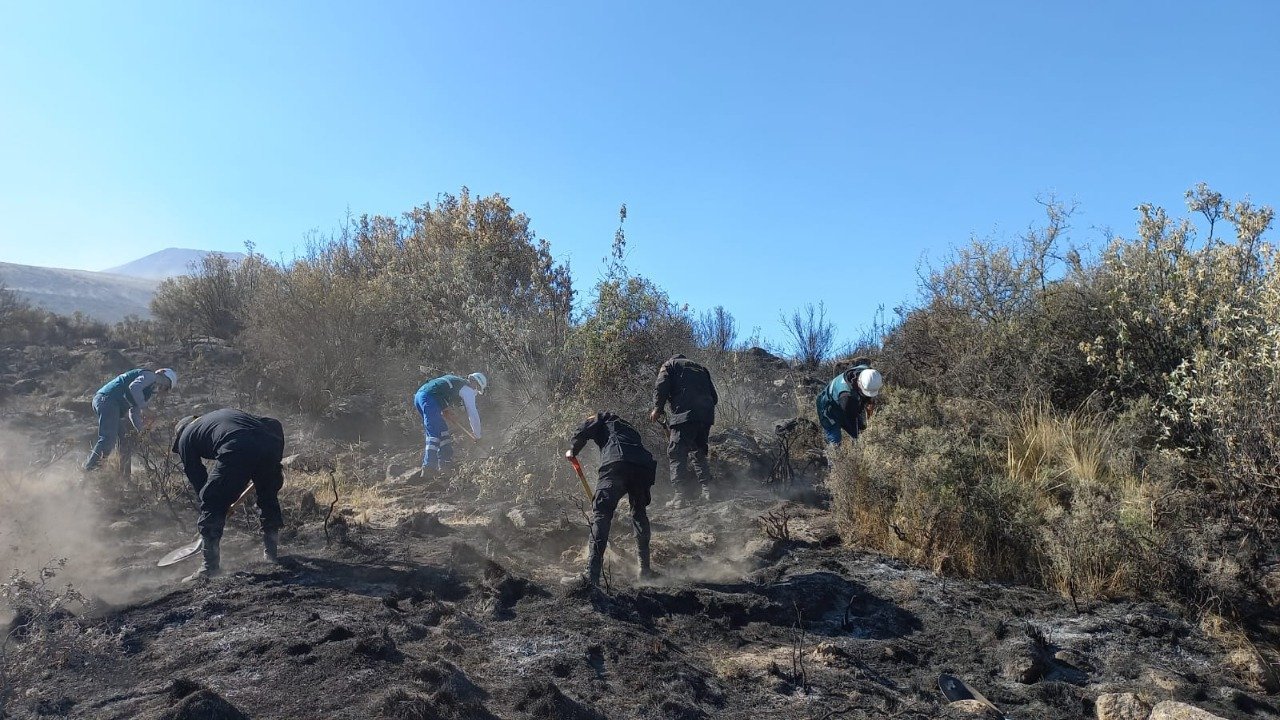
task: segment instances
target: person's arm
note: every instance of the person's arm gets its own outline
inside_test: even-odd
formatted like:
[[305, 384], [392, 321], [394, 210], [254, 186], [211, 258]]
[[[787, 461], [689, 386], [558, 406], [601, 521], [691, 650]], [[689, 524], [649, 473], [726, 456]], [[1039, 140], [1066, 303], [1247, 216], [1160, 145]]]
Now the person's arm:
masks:
[[601, 426], [598, 415], [581, 424], [577, 429], [571, 439], [571, 448], [567, 455], [574, 458], [580, 452], [587, 442], [594, 439]]
[[143, 428], [142, 411], [147, 403], [145, 389], [157, 381], [154, 373], [145, 372], [128, 385], [127, 390], [130, 400], [129, 418], [135, 430], [141, 432]]
[[183, 470], [189, 481], [198, 494], [207, 482], [208, 474], [194, 442], [191, 441], [189, 433], [185, 433], [178, 441], [178, 453], [183, 464]]
[[842, 426], [852, 437], [856, 437], [864, 427], [860, 420], [862, 411], [862, 405], [859, 398], [853, 393], [840, 393], [837, 403], [842, 411], [840, 421]]
[[664, 407], [672, 394], [675, 379], [671, 363], [667, 362], [660, 367], [655, 385], [654, 398], [654, 408], [650, 415], [651, 419], [655, 420], [664, 413]]
[[460, 396], [466, 409], [473, 437], [478, 440], [482, 437], [481, 423], [476, 403], [477, 392], [469, 386], [460, 389]]

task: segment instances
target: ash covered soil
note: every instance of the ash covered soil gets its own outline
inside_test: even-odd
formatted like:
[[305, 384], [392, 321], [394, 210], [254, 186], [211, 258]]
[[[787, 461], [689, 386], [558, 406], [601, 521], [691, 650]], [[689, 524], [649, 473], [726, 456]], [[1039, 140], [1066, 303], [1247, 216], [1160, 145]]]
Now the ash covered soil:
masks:
[[[263, 562], [252, 513], [237, 512], [223, 541], [223, 576], [187, 585], [180, 582], [198, 560], [158, 569], [156, 559], [193, 538], [195, 514], [182, 498], [169, 513], [145, 484], [144, 457], [135, 458], [133, 494], [98, 503], [93, 485], [81, 488], [74, 468], [93, 435], [88, 396], [104, 377], [142, 364], [198, 365], [166, 413], [246, 403], [231, 380], [232, 351], [214, 346], [191, 358], [124, 356], [118, 350], [29, 347], [0, 353], [10, 397], [0, 412], [0, 562], [29, 570], [60, 554], [71, 560], [52, 583], [70, 582], [96, 600], [85, 613], [48, 612], [39, 621], [0, 617], [12, 631], [0, 651], [2, 716], [190, 720], [372, 718], [419, 720], [474, 718], [982, 718], [981, 709], [948, 704], [937, 686], [941, 672], [960, 676], [1012, 718], [1280, 717], [1266, 646], [1245, 647], [1185, 609], [1150, 603], [1073, 603], [1047, 591], [949, 578], [843, 545], [822, 503], [789, 501], [756, 482], [737, 485], [713, 503], [668, 512], [661, 482], [650, 510], [657, 583], [638, 585], [626, 502], [617, 511], [604, 590], [563, 586], [560, 579], [583, 570], [587, 528], [584, 501], [573, 495], [522, 503], [477, 501], [465, 477], [453, 486], [420, 483], [390, 469], [374, 447], [361, 477], [378, 479], [362, 498], [344, 496], [325, 532], [329, 495], [290, 468], [282, 498], [287, 522], [278, 565]], [[759, 444], [727, 435], [713, 436], [712, 459], [741, 455], [742, 477], [761, 477]], [[301, 418], [288, 418], [291, 452], [314, 450]], [[1185, 715], [1191, 705], [1213, 715]], [[415, 453], [395, 461], [403, 471]]]
[[[456, 494], [404, 480], [388, 480], [384, 511], [332, 523], [327, 548], [321, 514], [287, 498], [290, 520], [277, 566], [260, 560], [256, 533], [244, 513], [230, 524], [224, 544], [224, 576], [189, 585], [178, 582], [191, 564], [156, 569], [155, 558], [190, 539], [178, 529], [138, 533], [116, 521], [120, 552], [108, 571], [121, 581], [148, 578], [156, 588], [138, 602], [63, 621], [99, 639], [68, 662], [31, 656], [11, 667], [12, 717], [149, 718], [927, 718], [968, 716], [938, 693], [938, 673], [949, 672], [966, 679], [1011, 718], [1094, 718], [1096, 698], [1108, 692], [1133, 693], [1148, 704], [1176, 699], [1225, 717], [1277, 717], [1276, 704], [1227, 662], [1227, 650], [1192, 621], [1158, 605], [1118, 603], [1075, 608], [1057, 596], [1029, 589], [948, 579], [842, 547], [826, 512], [749, 486], [727, 500], [672, 512], [653, 506], [655, 564], [665, 576], [647, 587], [636, 583], [628, 523], [617, 521], [607, 589], [565, 587], [559, 579], [580, 569], [586, 529], [578, 509], [567, 503], [465, 505]], [[789, 514], [788, 539], [769, 537], [759, 516]]]

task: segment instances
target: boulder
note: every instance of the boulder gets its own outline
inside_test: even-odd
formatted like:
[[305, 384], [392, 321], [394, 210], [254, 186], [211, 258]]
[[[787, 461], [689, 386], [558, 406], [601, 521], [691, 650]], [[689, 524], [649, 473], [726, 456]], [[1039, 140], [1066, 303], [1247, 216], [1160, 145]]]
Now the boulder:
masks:
[[1149, 720], [1226, 720], [1220, 716], [1181, 702], [1171, 701], [1163, 701], [1156, 705], [1149, 716]]
[[9, 390], [15, 395], [28, 395], [36, 393], [42, 389], [41, 385], [38, 381], [28, 378], [16, 381]]
[[1000, 653], [1003, 657], [1001, 673], [1004, 678], [1024, 684], [1034, 683], [1042, 679], [1048, 671], [1048, 665], [1042, 647], [1029, 637], [1017, 637], [1005, 643]]
[[759, 364], [764, 367], [769, 367], [779, 369], [789, 369], [789, 363], [784, 359], [775, 355], [764, 349], [759, 347], [752, 347], [742, 352], [745, 357]]
[[1095, 703], [1096, 716], [1097, 720], [1147, 720], [1152, 708], [1135, 694], [1131, 693], [1108, 693], [1099, 696]]

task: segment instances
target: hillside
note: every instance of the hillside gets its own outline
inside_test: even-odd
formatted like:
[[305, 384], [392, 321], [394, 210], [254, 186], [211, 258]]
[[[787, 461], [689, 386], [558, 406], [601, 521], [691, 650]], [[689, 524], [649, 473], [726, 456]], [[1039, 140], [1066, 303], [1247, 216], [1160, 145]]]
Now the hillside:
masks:
[[186, 274], [207, 255], [219, 254], [236, 263], [245, 257], [244, 253], [210, 251], [180, 248], [168, 248], [130, 262], [104, 270], [104, 273], [123, 275], [157, 281], [176, 276]]
[[[937, 687], [941, 672], [962, 677], [1013, 718], [1148, 718], [1165, 718], [1280, 717], [1266, 690], [1272, 680], [1252, 646], [1173, 607], [1152, 602], [1072, 602], [1054, 592], [948, 577], [843, 545], [829, 512], [804, 473], [788, 488], [759, 483], [769, 440], [731, 431], [713, 435], [712, 459], [726, 491], [717, 502], [672, 511], [663, 506], [665, 483], [655, 488], [653, 553], [663, 577], [643, 585], [635, 580], [634, 545], [625, 522], [616, 522], [605, 589], [565, 587], [559, 578], [580, 571], [586, 533], [581, 496], [567, 491], [538, 498], [484, 497], [476, 470], [493, 447], [466, 445], [467, 470], [450, 481], [422, 483], [405, 470], [417, 463], [417, 437], [356, 445], [324, 440], [326, 426], [282, 413], [289, 437], [282, 558], [278, 565], [262, 562], [251, 511], [231, 519], [224, 542], [224, 576], [191, 584], [178, 582], [193, 564], [156, 568], [159, 555], [189, 540], [195, 516], [183, 481], [157, 476], [172, 416], [229, 396], [236, 351], [213, 343], [190, 352], [48, 348], [0, 353], [0, 366], [30, 381], [31, 393], [10, 398], [0, 440], [0, 479], [10, 511], [0, 515], [0, 561], [32, 572], [51, 557], [69, 558], [41, 582], [7, 586], [17, 634], [1, 658], [9, 717], [131, 718], [204, 720], [254, 718], [571, 718], [915, 718], [999, 717], [968, 704], [949, 704]], [[79, 388], [122, 367], [155, 363], [200, 368], [160, 410], [165, 417], [135, 460], [133, 482], [98, 474], [83, 485], [74, 467], [94, 428]], [[67, 590], [66, 581], [88, 598], [88, 610]]]
[[23, 265], [0, 262], [0, 283], [34, 305], [62, 315], [69, 315], [79, 312], [102, 322], [115, 323], [130, 315], [145, 317], [150, 316], [149, 305], [157, 284], [155, 280], [114, 274]]

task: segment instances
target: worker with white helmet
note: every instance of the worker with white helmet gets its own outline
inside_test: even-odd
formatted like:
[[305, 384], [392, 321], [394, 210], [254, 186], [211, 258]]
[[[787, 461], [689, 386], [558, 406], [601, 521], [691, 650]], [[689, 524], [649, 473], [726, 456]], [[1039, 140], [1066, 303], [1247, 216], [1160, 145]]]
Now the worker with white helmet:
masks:
[[828, 383], [818, 395], [816, 403], [818, 416], [828, 443], [839, 446], [841, 439], [841, 430], [846, 432], [855, 440], [865, 428], [867, 420], [873, 412], [875, 399], [883, 387], [883, 379], [879, 371], [871, 368], [868, 359], [856, 358], [852, 366]]
[[142, 431], [144, 426], [142, 412], [156, 393], [165, 393], [177, 385], [177, 373], [169, 368], [161, 368], [156, 370], [134, 369], [118, 376], [99, 389], [92, 400], [92, 406], [98, 417], [99, 436], [93, 450], [83, 466], [84, 471], [94, 470], [113, 451], [119, 436], [121, 419], [127, 414], [135, 431]]
[[453, 458], [452, 437], [444, 415], [451, 409], [460, 405], [466, 408], [471, 436], [478, 440], [483, 436], [476, 401], [477, 396], [484, 393], [489, 382], [483, 373], [475, 372], [465, 378], [455, 375], [445, 375], [429, 381], [420, 387], [414, 397], [414, 404], [423, 419], [426, 442], [423, 461], [423, 473], [445, 471]]

